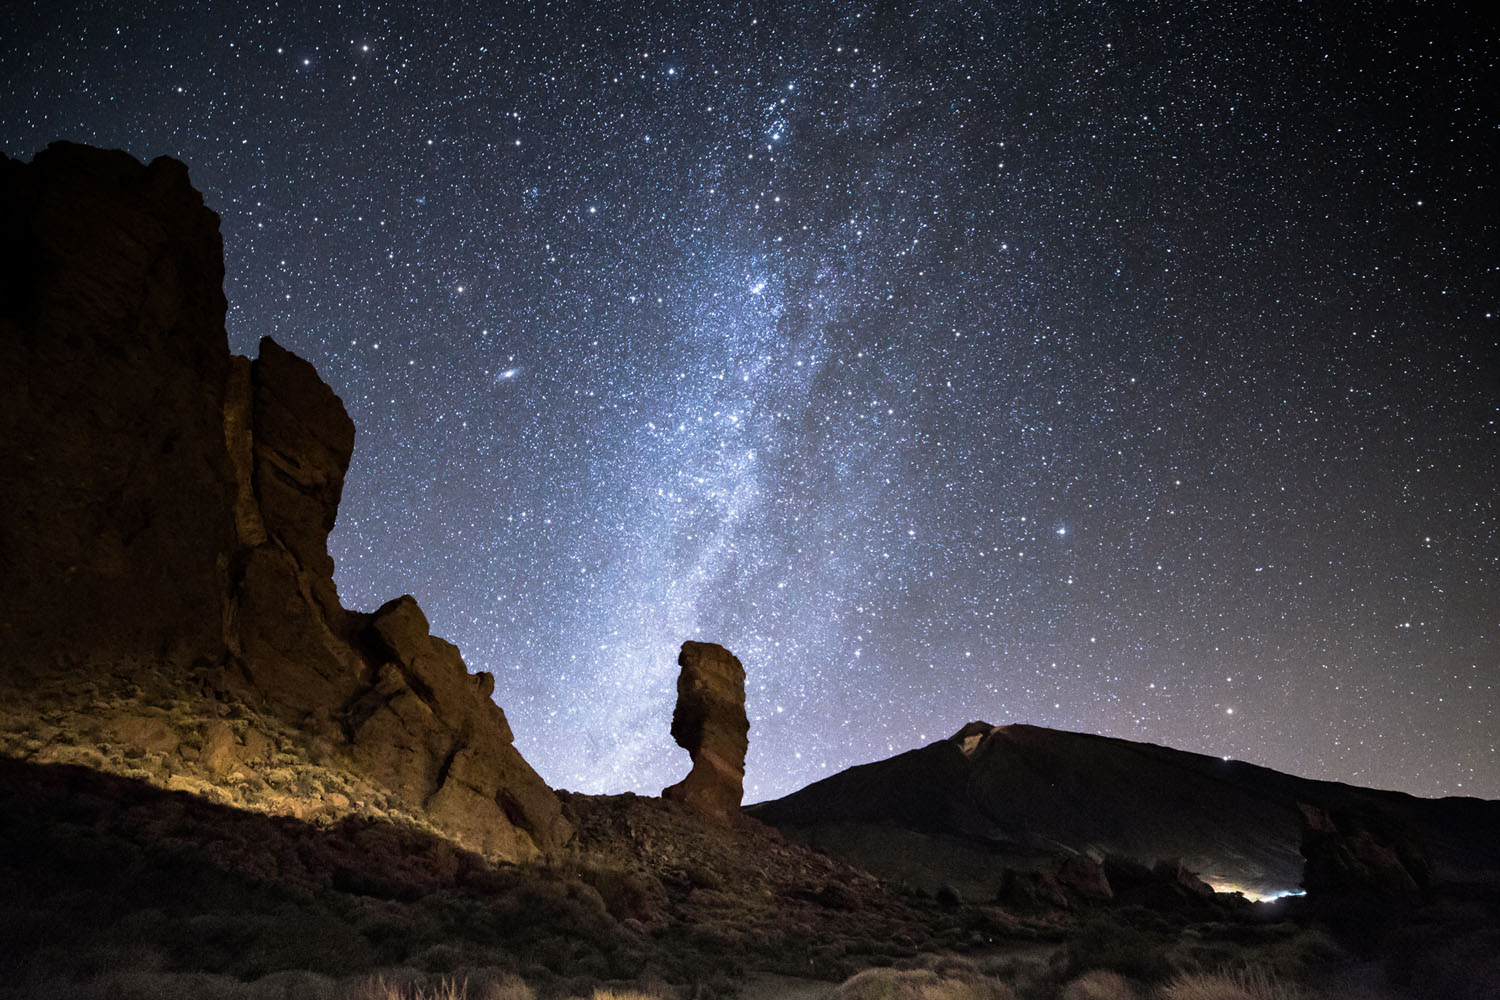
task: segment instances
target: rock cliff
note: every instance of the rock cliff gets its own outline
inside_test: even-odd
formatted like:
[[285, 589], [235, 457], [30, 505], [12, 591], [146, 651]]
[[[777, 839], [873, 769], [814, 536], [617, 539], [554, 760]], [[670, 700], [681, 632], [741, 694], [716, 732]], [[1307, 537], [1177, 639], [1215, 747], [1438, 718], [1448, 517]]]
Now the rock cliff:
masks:
[[[224, 325], [223, 256], [217, 217], [190, 185], [184, 165], [162, 157], [145, 166], [127, 155], [58, 142], [27, 164], [0, 157], [0, 478], [7, 500], [0, 526], [0, 683], [7, 687], [3, 751], [15, 757], [112, 763], [174, 788], [210, 781], [221, 796], [299, 815], [331, 814], [369, 799], [493, 856], [517, 860], [546, 855], [571, 836], [555, 795], [519, 755], [487, 674], [470, 675], [455, 647], [433, 636], [415, 600], [404, 596], [367, 615], [340, 605], [327, 546], [354, 441], [354, 427], [337, 396], [310, 365], [265, 338], [255, 360], [230, 356]], [[328, 792], [331, 774], [349, 778], [349, 794]], [[322, 767], [315, 781], [300, 763]]]
[[678, 700], [672, 718], [671, 735], [690, 755], [694, 766], [684, 780], [662, 791], [663, 797], [682, 802], [707, 817], [729, 824], [739, 818], [749, 725], [745, 710], [745, 673], [741, 664], [729, 651], [715, 644], [690, 641], [684, 643], [679, 656]]

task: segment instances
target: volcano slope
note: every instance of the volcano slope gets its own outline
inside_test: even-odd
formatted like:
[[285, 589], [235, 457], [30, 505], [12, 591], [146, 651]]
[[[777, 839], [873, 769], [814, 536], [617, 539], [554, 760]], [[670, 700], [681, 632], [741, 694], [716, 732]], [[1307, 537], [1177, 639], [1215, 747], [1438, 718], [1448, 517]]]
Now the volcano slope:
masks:
[[1295, 777], [1255, 765], [1129, 741], [1020, 724], [997, 726], [975, 721], [946, 739], [883, 760], [850, 768], [785, 797], [749, 807], [748, 814], [808, 843], [833, 849], [869, 871], [931, 889], [944, 883], [992, 893], [1001, 867], [1064, 851], [1122, 855], [1149, 860], [1179, 859], [1216, 887], [1265, 896], [1296, 891], [1302, 878], [1299, 802], [1325, 808], [1372, 810], [1408, 827], [1428, 848], [1438, 879], [1469, 882], [1500, 876], [1500, 803], [1466, 798], [1429, 799]]

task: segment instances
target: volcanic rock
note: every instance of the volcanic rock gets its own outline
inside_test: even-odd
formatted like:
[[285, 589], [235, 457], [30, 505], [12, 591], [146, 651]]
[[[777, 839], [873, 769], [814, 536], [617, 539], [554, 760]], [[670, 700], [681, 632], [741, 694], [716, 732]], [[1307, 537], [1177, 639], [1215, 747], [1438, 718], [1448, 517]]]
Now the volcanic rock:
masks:
[[1162, 883], [1173, 887], [1188, 895], [1205, 899], [1212, 898], [1215, 893], [1214, 887], [1205, 882], [1179, 859], [1160, 860], [1152, 871]]
[[7, 496], [0, 529], [0, 636], [7, 672], [41, 669], [57, 658], [105, 662], [131, 653], [183, 660], [216, 656], [224, 645], [225, 560], [235, 547], [233, 522], [225, 516], [232, 480], [224, 442], [223, 394], [230, 364], [224, 327], [223, 258], [217, 217], [188, 184], [184, 165], [162, 158], [146, 168], [125, 154], [57, 143], [29, 164], [0, 160], [0, 475]]
[[1003, 871], [997, 901], [1024, 909], [1072, 909], [1079, 906], [1111, 901], [1114, 894], [1103, 865], [1087, 855], [1064, 853], [1030, 869], [1007, 868]]
[[1307, 861], [1302, 885], [1311, 896], [1356, 895], [1378, 899], [1416, 901], [1432, 885], [1432, 872], [1425, 850], [1416, 835], [1392, 817], [1372, 809], [1346, 808], [1329, 810], [1299, 802], [1302, 825], [1302, 849]]
[[371, 616], [348, 612], [339, 603], [328, 546], [354, 441], [354, 427], [337, 396], [308, 363], [265, 338], [254, 361], [229, 355], [219, 220], [189, 183], [186, 166], [163, 157], [145, 166], [126, 154], [58, 142], [27, 164], [0, 157], [0, 480], [7, 507], [0, 523], [0, 683], [9, 730], [43, 715], [42, 691], [84, 692], [28, 743], [0, 741], [0, 750], [50, 760], [103, 761], [122, 742], [138, 768], [183, 788], [265, 770], [266, 801], [291, 814], [315, 813], [345, 798], [295, 774], [313, 757], [327, 774], [346, 776], [386, 809], [423, 819], [470, 848], [513, 861], [550, 853], [571, 836], [556, 798], [515, 749], [489, 674], [469, 675], [455, 647], [434, 636], [412, 597], [397, 598]]
[[677, 682], [678, 698], [671, 725], [671, 735], [690, 755], [694, 766], [684, 780], [663, 790], [662, 797], [683, 803], [699, 813], [727, 824], [738, 819], [743, 792], [743, 780], [749, 725], [745, 710], [745, 673], [741, 663], [727, 650], [715, 644], [690, 641], [683, 643], [678, 662], [682, 668]]

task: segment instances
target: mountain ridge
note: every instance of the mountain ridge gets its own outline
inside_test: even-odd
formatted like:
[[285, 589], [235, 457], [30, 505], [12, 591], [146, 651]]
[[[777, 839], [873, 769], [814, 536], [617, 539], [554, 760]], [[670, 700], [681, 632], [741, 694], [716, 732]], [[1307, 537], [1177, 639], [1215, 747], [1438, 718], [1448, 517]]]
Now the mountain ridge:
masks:
[[[1058, 850], [1135, 856], [1153, 860], [1180, 859], [1213, 884], [1265, 895], [1295, 891], [1302, 877], [1300, 802], [1327, 808], [1372, 808], [1422, 832], [1443, 876], [1500, 875], [1500, 862], [1483, 834], [1500, 824], [1500, 803], [1456, 796], [1434, 799], [1288, 775], [1260, 765], [1094, 734], [1072, 733], [1021, 723], [998, 726], [974, 721], [945, 739], [832, 775], [787, 796], [748, 807], [747, 813], [791, 834], [835, 847], [877, 874], [911, 874], [888, 855], [915, 851], [927, 855], [938, 870], [983, 872], [985, 854], [1010, 861], [1032, 860]], [[874, 831], [902, 831], [899, 848], [870, 841]], [[972, 863], [944, 866], [943, 853], [971, 858]]]

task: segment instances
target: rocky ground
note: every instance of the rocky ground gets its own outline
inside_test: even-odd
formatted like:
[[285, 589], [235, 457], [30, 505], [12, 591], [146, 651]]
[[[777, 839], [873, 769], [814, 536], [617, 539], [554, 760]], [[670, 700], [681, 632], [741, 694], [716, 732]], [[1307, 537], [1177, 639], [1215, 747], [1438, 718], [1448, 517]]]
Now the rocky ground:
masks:
[[1444, 890], [1402, 908], [1283, 902], [1277, 908], [1203, 894], [1191, 886], [1119, 902], [1087, 897], [1092, 872], [1060, 863], [1035, 875], [1011, 878], [1007, 902], [921, 892], [886, 883], [751, 822], [725, 827], [674, 803], [634, 796], [560, 796], [577, 834], [568, 856], [546, 866], [493, 862], [400, 819], [272, 816], [74, 765], [24, 763], [0, 759], [0, 976], [0, 994], [19, 997], [349, 996], [374, 973], [413, 988], [463, 979], [474, 998], [521, 982], [536, 997], [588, 996], [598, 988], [642, 991], [658, 997], [831, 995], [839, 983], [870, 969], [931, 971], [1035, 1000], [1064, 996], [1066, 984], [1100, 969], [1117, 975], [1141, 998], [1184, 974], [1256, 969], [1279, 984], [1276, 996], [1488, 998], [1500, 980], [1500, 893]]

